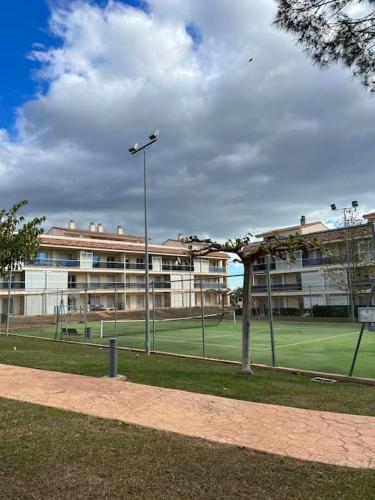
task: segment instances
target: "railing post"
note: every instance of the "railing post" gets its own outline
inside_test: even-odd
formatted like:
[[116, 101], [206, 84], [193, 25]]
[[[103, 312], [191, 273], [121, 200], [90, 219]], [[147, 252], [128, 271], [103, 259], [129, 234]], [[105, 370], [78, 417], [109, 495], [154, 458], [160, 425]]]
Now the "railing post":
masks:
[[8, 276], [8, 294], [7, 313], [6, 333], [7, 337], [9, 335], [10, 319], [10, 310], [11, 290], [12, 272], [10, 269]]
[[202, 356], [204, 359], [205, 355], [205, 322], [204, 318], [205, 312], [204, 298], [203, 287], [203, 283], [201, 278], [200, 282], [200, 286], [201, 304], [201, 320], [202, 340]]
[[270, 258], [268, 254], [267, 256], [267, 291], [268, 297], [269, 319], [270, 334], [271, 346], [272, 366], [275, 366], [276, 361], [275, 352], [275, 341], [274, 337], [273, 318], [273, 308], [271, 290], [270, 263]]
[[109, 377], [112, 378], [116, 378], [117, 376], [117, 338], [110, 338], [109, 341]]

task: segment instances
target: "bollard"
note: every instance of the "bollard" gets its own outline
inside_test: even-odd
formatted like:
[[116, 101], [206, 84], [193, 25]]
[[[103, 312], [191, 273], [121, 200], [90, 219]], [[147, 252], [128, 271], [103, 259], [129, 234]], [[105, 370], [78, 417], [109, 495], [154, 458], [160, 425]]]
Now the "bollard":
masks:
[[85, 338], [87, 341], [91, 341], [91, 327], [86, 327], [85, 330]]
[[110, 346], [109, 353], [109, 377], [112, 378], [116, 378], [117, 376], [117, 339], [115, 338], [110, 338], [109, 341]]

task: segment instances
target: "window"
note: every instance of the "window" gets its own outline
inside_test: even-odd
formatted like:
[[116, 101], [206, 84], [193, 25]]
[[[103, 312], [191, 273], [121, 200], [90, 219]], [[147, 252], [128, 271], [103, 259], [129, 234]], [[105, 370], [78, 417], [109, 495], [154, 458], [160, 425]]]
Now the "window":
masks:
[[38, 264], [42, 264], [42, 265], [47, 263], [48, 259], [48, 252], [38, 252], [36, 257], [37, 263]]
[[68, 288], [70, 288], [75, 289], [77, 286], [76, 279], [76, 275], [68, 275]]
[[113, 268], [115, 267], [114, 262], [115, 264], [115, 257], [113, 256], [108, 256], [106, 260], [107, 262], [107, 268]]
[[144, 259], [142, 258], [137, 258], [136, 261], [136, 269], [144, 269]]
[[93, 255], [93, 267], [95, 268], [99, 268], [100, 266], [100, 256], [98, 255]]
[[92, 286], [99, 285], [100, 283], [100, 276], [98, 275], [91, 275], [90, 278], [90, 286]]

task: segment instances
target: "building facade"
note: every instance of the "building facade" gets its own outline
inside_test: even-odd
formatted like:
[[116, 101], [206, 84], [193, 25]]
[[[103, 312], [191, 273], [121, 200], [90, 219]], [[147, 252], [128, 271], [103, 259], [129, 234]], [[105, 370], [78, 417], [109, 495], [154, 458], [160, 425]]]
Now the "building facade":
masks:
[[[74, 222], [70, 221], [68, 227], [52, 227], [47, 233], [40, 236], [40, 247], [35, 260], [23, 263], [19, 270], [12, 272], [11, 281], [4, 279], [0, 293], [1, 312], [6, 315], [10, 300], [10, 313], [14, 315], [28, 315], [53, 314], [61, 296], [65, 297], [65, 302], [71, 312], [85, 308], [89, 310], [120, 310], [131, 311], [144, 309], [145, 299], [145, 240], [141, 237], [124, 234], [123, 229], [119, 226], [115, 234], [105, 232], [103, 226], [91, 223], [88, 230], [76, 229]], [[227, 263], [229, 256], [223, 252], [192, 260], [187, 249], [180, 240], [169, 240], [161, 245], [149, 243], [149, 274], [154, 308], [193, 307], [201, 304], [201, 289], [204, 289], [204, 300], [206, 305], [211, 306], [221, 304], [220, 290], [227, 289]]]
[[[278, 229], [257, 235], [264, 240], [271, 239], [276, 234], [280, 237], [286, 237], [290, 235], [310, 235], [320, 240], [325, 248], [323, 252], [319, 249], [310, 251], [306, 253], [296, 252], [292, 259], [289, 255], [285, 259], [277, 258], [270, 261], [270, 278], [273, 309], [296, 309], [303, 310], [310, 309], [314, 306], [350, 305], [350, 288], [355, 295], [354, 299], [355, 305], [366, 305], [370, 284], [375, 282], [375, 235], [374, 230], [375, 212], [364, 215], [365, 223], [344, 228], [330, 229], [321, 222], [306, 223], [305, 217], [301, 217], [300, 225], [296, 226]], [[261, 311], [268, 310], [267, 264], [265, 259], [260, 259], [255, 264], [252, 285], [252, 290], [254, 301], [253, 305]], [[348, 278], [349, 269], [352, 282], [351, 287]]]

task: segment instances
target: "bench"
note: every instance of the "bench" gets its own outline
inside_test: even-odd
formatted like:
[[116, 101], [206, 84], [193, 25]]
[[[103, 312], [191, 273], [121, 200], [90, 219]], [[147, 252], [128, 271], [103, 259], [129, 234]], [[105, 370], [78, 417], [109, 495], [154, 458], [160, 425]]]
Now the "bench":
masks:
[[67, 334], [69, 336], [78, 336], [81, 334], [74, 328], [62, 328], [62, 334]]

